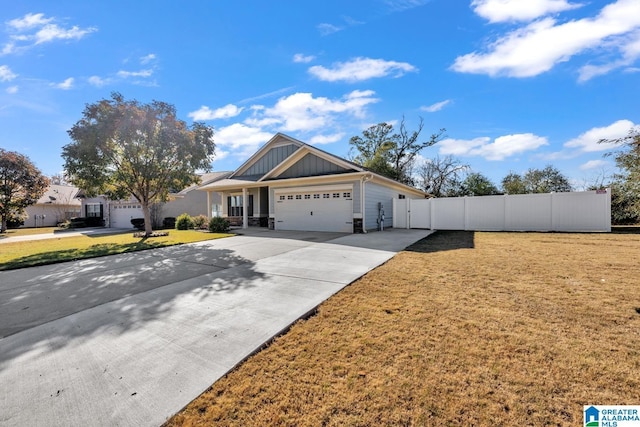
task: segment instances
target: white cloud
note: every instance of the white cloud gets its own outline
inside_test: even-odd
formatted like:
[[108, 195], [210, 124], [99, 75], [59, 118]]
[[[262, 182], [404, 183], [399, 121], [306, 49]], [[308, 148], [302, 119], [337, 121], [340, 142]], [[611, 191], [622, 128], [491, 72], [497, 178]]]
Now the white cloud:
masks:
[[92, 85], [97, 87], [101, 87], [106, 85], [110, 83], [110, 79], [105, 79], [98, 76], [92, 76], [88, 78], [88, 82]]
[[604, 168], [611, 165], [610, 164], [610, 163], [604, 160], [590, 160], [583, 164], [578, 167], [582, 170], [588, 170]]
[[16, 78], [18, 75], [11, 71], [11, 69], [6, 65], [1, 65], [0, 68], [0, 81], [4, 82], [6, 81], [10, 81]]
[[67, 78], [67, 79], [60, 83], [51, 84], [51, 86], [58, 89], [67, 90], [71, 89], [73, 87], [74, 79], [75, 78]]
[[219, 119], [229, 118], [234, 117], [240, 114], [245, 108], [240, 108], [232, 104], [229, 104], [225, 106], [212, 111], [208, 106], [201, 106], [201, 108], [187, 115], [196, 121], [205, 121]]
[[583, 5], [575, 3], [570, 3], [566, 0], [472, 0], [471, 5], [475, 13], [493, 23], [499, 22], [516, 21], [530, 21], [543, 16], [550, 14], [578, 8]]
[[155, 54], [151, 53], [140, 58], [140, 63], [143, 65], [145, 65], [153, 61], [157, 58]]
[[314, 60], [316, 56], [310, 55], [306, 55], [299, 53], [298, 53], [293, 56], [293, 62], [296, 63], [308, 63]]
[[274, 135], [270, 132], [267, 132], [259, 128], [249, 126], [239, 123], [235, 123], [231, 125], [221, 128], [216, 131], [215, 138], [216, 143], [219, 147], [223, 147], [222, 151], [232, 151], [235, 156], [240, 157], [245, 157], [249, 156], [255, 152], [259, 145], [269, 140]]
[[34, 35], [35, 45], [53, 41], [58, 39], [63, 40], [76, 39], [80, 39], [86, 35], [96, 31], [96, 28], [91, 27], [83, 29], [77, 26], [74, 26], [68, 29], [62, 28], [55, 24], [47, 24]]
[[40, 13], [35, 14], [29, 13], [20, 18], [13, 19], [7, 22], [7, 26], [10, 31], [10, 41], [5, 44], [2, 48], [2, 54], [5, 55], [18, 52], [30, 48], [34, 46], [59, 40], [78, 40], [93, 32], [97, 31], [97, 27], [90, 27], [82, 28], [78, 26], [65, 27], [55, 23], [56, 18], [52, 17], [47, 18], [44, 14]]
[[[629, 37], [621, 37], [616, 40], [618, 50], [620, 50], [622, 55], [620, 58], [613, 61], [598, 65], [588, 64], [580, 68], [578, 81], [582, 83], [598, 76], [607, 74], [613, 70], [631, 65], [640, 57], [640, 29], [629, 35]], [[628, 72], [629, 68], [624, 71]]]
[[447, 105], [451, 103], [451, 100], [443, 100], [445, 101], [438, 102], [433, 104], [429, 106], [426, 106], [420, 107], [420, 110], [431, 113], [439, 111]]
[[153, 70], [151, 69], [144, 69], [142, 70], [133, 72], [131, 71], [127, 71], [121, 70], [117, 72], [118, 76], [123, 78], [138, 77], [146, 78], [152, 76], [153, 74]]
[[359, 57], [350, 61], [334, 63], [332, 68], [326, 68], [322, 66], [313, 66], [308, 69], [309, 73], [321, 80], [333, 82], [338, 81], [355, 82], [392, 75], [397, 78], [408, 72], [418, 72], [417, 68], [410, 64], [405, 62], [388, 61], [381, 59], [375, 59]]
[[18, 92], [19, 91], [19, 87], [17, 86], [11, 86], [6, 89], [6, 93], [10, 94], [14, 94]]
[[574, 20], [559, 24], [555, 19], [549, 17], [538, 20], [508, 33], [487, 46], [486, 52], [475, 52], [457, 57], [451, 68], [455, 71], [469, 73], [486, 74], [492, 76], [527, 77], [535, 76], [550, 70], [558, 63], [567, 61], [574, 56], [591, 49], [605, 49], [608, 53], [613, 49], [623, 49], [628, 43], [624, 36], [640, 28], [640, 0], [619, 0], [604, 7], [596, 17]]
[[332, 24], [326, 23], [320, 23], [322, 24], [318, 24], [316, 28], [317, 28], [321, 35], [324, 36], [341, 31], [344, 28]]
[[609, 144], [599, 144], [598, 141], [605, 139], [615, 139], [625, 137], [632, 129], [636, 129], [640, 130], [640, 126], [628, 120], [618, 120], [610, 125], [603, 127], [595, 127], [570, 140], [564, 144], [565, 148], [577, 149], [581, 152], [594, 152], [610, 150], [614, 145]]
[[32, 14], [34, 13], [27, 13], [24, 17], [11, 20], [7, 22], [7, 25], [15, 30], [20, 31], [24, 31], [35, 27], [39, 27], [43, 26], [47, 24], [53, 20], [53, 18], [45, 18], [43, 13]]
[[503, 160], [508, 157], [536, 149], [542, 146], [548, 145], [547, 138], [538, 136], [530, 133], [520, 134], [507, 135], [496, 138], [492, 143], [489, 137], [481, 137], [470, 140], [445, 139], [438, 144], [440, 148], [439, 153], [444, 155], [471, 156], [479, 156], [489, 160]]
[[315, 135], [309, 139], [309, 143], [313, 145], [320, 145], [334, 143], [339, 141], [344, 138], [345, 133], [337, 133], [329, 135]]
[[379, 101], [372, 90], [362, 91], [356, 90], [337, 100], [321, 97], [314, 98], [311, 93], [297, 93], [280, 99], [273, 107], [265, 109], [263, 113], [263, 119], [270, 120], [273, 125], [278, 124], [283, 131], [310, 131], [328, 126], [333, 123], [337, 115], [348, 115], [356, 117], [364, 117], [366, 106]]

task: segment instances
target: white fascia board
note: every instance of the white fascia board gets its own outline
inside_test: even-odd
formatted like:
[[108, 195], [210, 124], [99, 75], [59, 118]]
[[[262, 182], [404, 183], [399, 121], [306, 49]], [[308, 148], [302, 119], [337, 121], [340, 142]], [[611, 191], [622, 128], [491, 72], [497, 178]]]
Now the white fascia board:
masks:
[[[262, 155], [272, 148], [277, 147], [283, 145], [287, 145], [291, 144], [298, 145], [299, 147], [303, 145], [303, 143], [292, 138], [286, 135], [281, 133], [277, 133], [244, 163], [228, 177], [231, 178], [238, 175], [239, 176], [249, 168], [256, 161], [262, 157]], [[288, 141], [285, 143], [277, 142], [279, 138], [284, 138]], [[294, 152], [292, 155], [296, 153]]]

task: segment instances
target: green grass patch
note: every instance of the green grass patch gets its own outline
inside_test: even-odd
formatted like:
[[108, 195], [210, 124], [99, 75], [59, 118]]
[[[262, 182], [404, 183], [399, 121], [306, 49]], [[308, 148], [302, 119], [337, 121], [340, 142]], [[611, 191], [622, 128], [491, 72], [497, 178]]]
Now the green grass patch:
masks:
[[13, 229], [9, 229], [4, 233], [0, 233], [0, 239], [4, 238], [13, 237], [33, 235], [40, 234], [51, 234], [58, 230], [63, 230], [57, 227], [40, 227], [38, 228], [27, 228]]
[[147, 238], [143, 237], [134, 237], [132, 232], [105, 235], [64, 237], [34, 241], [3, 243], [0, 247], [0, 270], [6, 270], [102, 256], [157, 248], [214, 239], [231, 236], [230, 234], [207, 233], [191, 230], [170, 230], [167, 236]]

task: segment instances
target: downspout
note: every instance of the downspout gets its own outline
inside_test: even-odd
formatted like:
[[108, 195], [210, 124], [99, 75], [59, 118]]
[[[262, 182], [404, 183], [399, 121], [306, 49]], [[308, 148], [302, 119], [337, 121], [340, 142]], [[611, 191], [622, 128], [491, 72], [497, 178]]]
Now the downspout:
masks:
[[362, 230], [363, 234], [367, 233], [366, 227], [366, 223], [365, 206], [366, 206], [365, 199], [365, 186], [366, 182], [370, 181], [373, 177], [371, 174], [367, 174], [369, 175], [364, 175], [361, 180], [361, 195], [360, 199], [361, 203], [362, 225]]

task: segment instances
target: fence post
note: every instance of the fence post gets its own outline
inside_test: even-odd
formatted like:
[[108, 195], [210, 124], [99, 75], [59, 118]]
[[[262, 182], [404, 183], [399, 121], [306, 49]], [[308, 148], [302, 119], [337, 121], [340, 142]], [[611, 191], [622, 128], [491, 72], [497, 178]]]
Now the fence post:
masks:
[[464, 196], [463, 200], [464, 208], [464, 230], [468, 232], [469, 226], [469, 206], [467, 202], [467, 197], [469, 196]]

